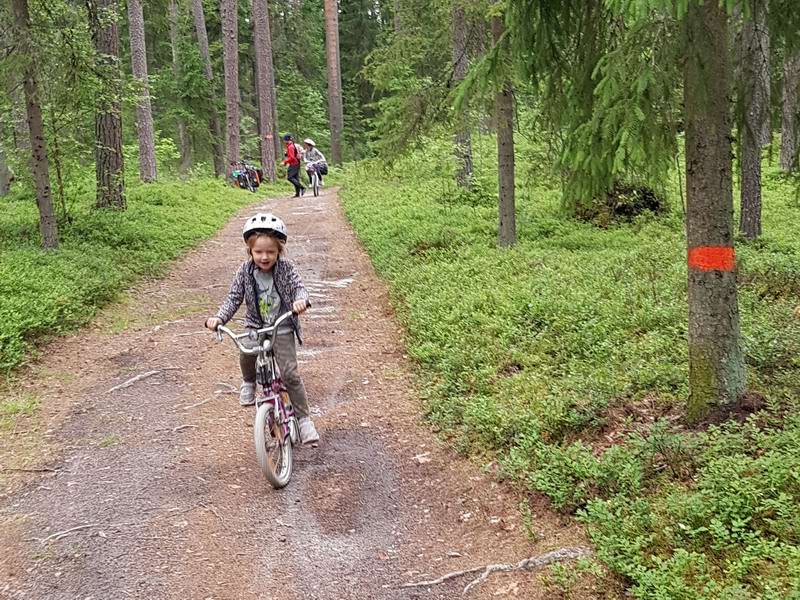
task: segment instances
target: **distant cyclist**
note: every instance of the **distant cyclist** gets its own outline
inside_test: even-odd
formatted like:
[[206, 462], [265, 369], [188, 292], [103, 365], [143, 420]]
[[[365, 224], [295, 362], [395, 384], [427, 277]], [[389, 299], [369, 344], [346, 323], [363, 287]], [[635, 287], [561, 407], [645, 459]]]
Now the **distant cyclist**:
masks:
[[305, 152], [304, 153], [305, 168], [310, 181], [311, 181], [312, 173], [315, 169], [319, 177], [320, 187], [322, 184], [322, 176], [328, 174], [328, 168], [326, 160], [324, 156], [316, 146], [312, 139], [306, 138], [303, 143]]

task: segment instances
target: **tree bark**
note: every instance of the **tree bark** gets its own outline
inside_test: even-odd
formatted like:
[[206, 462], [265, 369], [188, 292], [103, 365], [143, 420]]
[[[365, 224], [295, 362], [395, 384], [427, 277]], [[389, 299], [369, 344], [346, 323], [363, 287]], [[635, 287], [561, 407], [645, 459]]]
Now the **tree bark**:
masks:
[[745, 369], [740, 337], [733, 230], [731, 126], [729, 96], [728, 19], [717, 2], [707, 2], [701, 6], [691, 2], [686, 19], [686, 59], [684, 65], [684, 94], [686, 133], [686, 174], [687, 208], [686, 226], [688, 253], [689, 363], [690, 395], [687, 406], [687, 421], [697, 423], [716, 409], [727, 409], [735, 405], [745, 389]]
[[240, 120], [239, 103], [240, 97], [238, 67], [238, 5], [237, 0], [221, 0], [221, 13], [223, 44], [224, 83], [225, 91], [226, 117], [227, 173], [232, 165], [240, 161]]
[[122, 139], [121, 107], [122, 81], [120, 63], [120, 45], [117, 22], [119, 15], [118, 0], [87, 0], [92, 36], [96, 52], [96, 66], [104, 87], [97, 101], [95, 121], [95, 153], [97, 192], [96, 205], [100, 208], [125, 209]]
[[40, 104], [39, 89], [36, 77], [36, 64], [30, 29], [30, 19], [27, 0], [13, 0], [13, 7], [16, 30], [16, 43], [23, 61], [22, 72], [30, 145], [32, 160], [31, 165], [36, 187], [40, 229], [43, 247], [48, 250], [58, 248], [58, 229], [53, 206], [49, 175], [49, 166], [46, 141]]
[[11, 180], [11, 171], [8, 165], [6, 155], [1, 145], [0, 148], [0, 197], [4, 197], [10, 192]]
[[9, 92], [9, 97], [11, 104], [11, 116], [13, 127], [14, 146], [16, 150], [26, 155], [30, 155], [30, 143], [26, 112], [26, 104], [23, 91], [16, 87]]
[[[499, 196], [499, 220], [498, 245], [502, 247], [513, 246], [516, 242], [515, 209], [515, 167], [513, 125], [514, 112], [513, 107], [513, 95], [510, 82], [505, 81], [495, 95], [495, 114], [497, 137], [498, 160]], [[495, 45], [504, 32], [504, 25], [502, 17], [496, 16], [492, 18], [492, 34]]]
[[269, 12], [267, 0], [253, 0], [254, 38], [256, 53], [256, 67], [257, 79], [256, 84], [259, 114], [258, 120], [262, 167], [267, 179], [271, 182], [276, 181], [276, 162], [273, 115], [276, 111], [273, 105], [274, 91], [271, 86], [274, 79], [272, 53], [272, 46], [269, 19]]
[[782, 129], [780, 159], [780, 167], [782, 171], [789, 172], [796, 169], [798, 164], [798, 118], [800, 111], [800, 51], [795, 51], [785, 59], [783, 67], [782, 114]]
[[[468, 118], [463, 115], [456, 115], [456, 130], [454, 136], [454, 153], [456, 164], [456, 182], [459, 187], [469, 190], [471, 186], [473, 166], [470, 128]], [[468, 68], [467, 37], [467, 25], [464, 7], [457, 2], [453, 6], [452, 18], [453, 22], [452, 36], [453, 88], [463, 81], [466, 75]]]
[[[192, 9], [199, 51], [203, 62], [204, 75], [212, 86], [214, 81], [212, 66], [210, 58], [210, 53], [202, 0], [192, 0]], [[215, 177], [221, 177], [225, 172], [223, 138], [221, 126], [216, 108], [212, 104], [210, 113], [209, 126], [211, 137], [214, 173]]]
[[401, 0], [393, 0], [393, 26], [395, 35], [400, 35], [402, 31], [402, 7]]
[[328, 92], [329, 118], [331, 138], [331, 157], [334, 164], [341, 164], [342, 160], [343, 105], [342, 98], [341, 73], [339, 54], [338, 7], [338, 0], [324, 0], [326, 35], [327, 68], [328, 76]]
[[138, 88], [136, 106], [136, 126], [139, 150], [139, 163], [140, 179], [146, 183], [155, 181], [157, 177], [154, 141], [154, 131], [147, 70], [147, 58], [144, 29], [144, 20], [141, 0], [127, 0], [132, 72]]
[[743, 112], [740, 126], [742, 154], [740, 162], [742, 182], [740, 200], [740, 230], [744, 237], [751, 240], [761, 235], [761, 149], [770, 142], [771, 135], [769, 114], [770, 104], [770, 77], [769, 66], [770, 40], [767, 22], [768, 0], [750, 0], [751, 18], [745, 22], [742, 32], [741, 57], [741, 88]]
[[[176, 82], [180, 80], [182, 70], [180, 65], [179, 46], [179, 10], [176, 0], [169, 0], [168, 10], [169, 18], [169, 23], [170, 41], [172, 56], [172, 69]], [[177, 120], [178, 139], [180, 154], [179, 172], [185, 175], [191, 168], [192, 161], [191, 152], [191, 145], [187, 129], [186, 123], [183, 117], [179, 116]]]

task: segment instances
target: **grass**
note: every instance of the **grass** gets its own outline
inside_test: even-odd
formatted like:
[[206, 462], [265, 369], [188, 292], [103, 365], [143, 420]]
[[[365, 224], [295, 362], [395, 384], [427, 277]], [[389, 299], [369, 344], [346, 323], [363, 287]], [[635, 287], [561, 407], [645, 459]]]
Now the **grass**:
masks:
[[45, 253], [40, 249], [36, 206], [30, 191], [19, 186], [8, 196], [0, 199], [0, 372], [8, 373], [28, 360], [37, 341], [73, 330], [89, 321], [100, 307], [119, 297], [137, 278], [161, 274], [171, 261], [214, 233], [241, 207], [258, 200], [253, 194], [225, 186], [222, 182], [209, 179], [194, 179], [188, 182], [169, 181], [146, 185], [130, 185], [127, 191], [128, 210], [121, 211], [93, 209], [94, 195], [90, 186], [75, 185], [72, 190], [71, 222], [60, 222], [61, 245], [56, 252]]
[[[481, 461], [499, 460], [505, 474], [527, 492], [547, 496], [553, 507], [583, 520], [602, 561], [637, 598], [788, 598], [800, 591], [800, 478], [800, 315], [800, 237], [797, 232], [800, 210], [792, 183], [764, 165], [764, 236], [754, 243], [737, 242], [740, 271], [740, 307], [750, 391], [764, 398], [763, 407], [748, 418], [697, 431], [684, 426], [681, 419], [688, 393], [686, 268], [682, 213], [673, 194], [673, 210], [661, 217], [642, 216], [630, 224], [601, 228], [565, 217], [560, 210], [560, 193], [529, 166], [536, 150], [523, 144], [518, 151], [517, 246], [509, 251], [496, 249], [497, 214], [491, 141], [475, 140], [478, 179], [474, 193], [460, 192], [451, 182], [448, 155], [426, 151], [404, 157], [388, 171], [375, 164], [356, 165], [346, 175], [342, 195], [347, 215], [381, 275], [389, 281], [397, 312], [407, 330], [406, 343], [425, 381], [424, 398], [429, 421], [459, 449]], [[446, 148], [448, 143], [435, 141], [425, 148]]]
[[0, 401], [0, 431], [4, 431], [12, 430], [21, 418], [36, 416], [40, 404], [39, 399], [32, 395], [24, 395], [16, 398], [8, 398]]

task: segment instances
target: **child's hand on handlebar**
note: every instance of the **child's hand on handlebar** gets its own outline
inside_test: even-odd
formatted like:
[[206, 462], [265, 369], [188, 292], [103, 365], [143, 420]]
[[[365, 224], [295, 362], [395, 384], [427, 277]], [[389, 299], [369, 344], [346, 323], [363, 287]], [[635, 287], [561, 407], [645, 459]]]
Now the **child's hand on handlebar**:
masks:
[[307, 299], [300, 299], [293, 302], [292, 311], [298, 315], [304, 313], [307, 309], [309, 305]]
[[222, 324], [221, 318], [213, 317], [209, 317], [205, 323], [205, 327], [213, 331], [216, 331], [218, 326]]

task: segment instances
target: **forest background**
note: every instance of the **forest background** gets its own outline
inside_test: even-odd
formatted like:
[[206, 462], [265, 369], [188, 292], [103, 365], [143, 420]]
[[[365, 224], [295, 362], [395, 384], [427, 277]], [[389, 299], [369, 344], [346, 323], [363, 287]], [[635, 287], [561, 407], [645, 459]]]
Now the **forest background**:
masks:
[[[800, 13], [790, 0], [607, 0], [603, 2], [440, 0], [429, 1], [199, 0], [13, 0], [0, 6], [0, 361], [9, 388], [40, 342], [81, 325], [138, 277], [160, 273], [168, 261], [208, 236], [252, 196], [227, 184], [232, 166], [244, 159], [264, 166], [266, 193], [284, 193], [281, 134], [313, 138], [333, 165], [345, 210], [382, 276], [389, 281], [411, 354], [417, 362], [429, 421], [458, 448], [517, 486], [531, 535], [541, 503], [582, 520], [596, 548], [596, 559], [548, 571], [542, 582], [564, 597], [785, 598], [800, 595], [800, 412], [800, 247], [797, 179]], [[37, 409], [35, 398], [11, 398], [0, 403], [0, 425]]]

